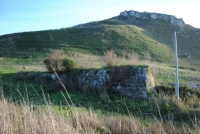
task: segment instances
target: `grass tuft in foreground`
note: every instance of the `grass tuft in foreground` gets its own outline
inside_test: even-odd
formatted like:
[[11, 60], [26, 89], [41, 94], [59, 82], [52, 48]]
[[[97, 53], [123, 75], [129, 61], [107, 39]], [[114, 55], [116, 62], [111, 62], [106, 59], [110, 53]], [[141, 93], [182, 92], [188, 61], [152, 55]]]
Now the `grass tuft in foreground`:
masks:
[[[144, 116], [145, 114], [143, 110], [140, 112], [141, 116], [136, 116], [131, 113], [133, 109], [129, 109], [128, 102], [123, 101], [127, 106], [127, 110], [129, 114], [108, 114], [95, 110], [92, 106], [88, 108], [80, 107], [73, 105], [54, 105], [46, 96], [43, 91], [41, 100], [45, 103], [37, 104], [33, 104], [29, 98], [23, 97], [17, 103], [11, 100], [4, 97], [2, 88], [1, 86], [0, 109], [0, 133], [38, 133], [53, 134], [57, 133], [86, 134], [90, 133], [99, 134], [122, 134], [137, 133], [135, 134], [146, 133], [152, 134], [159, 133], [166, 133], [170, 134], [173, 133], [190, 134], [200, 133], [199, 120], [198, 113], [198, 109], [191, 111], [185, 105], [183, 100], [177, 103], [174, 97], [169, 96], [162, 94], [158, 95], [155, 99], [151, 100], [145, 100], [140, 102], [142, 102], [140, 107], [145, 106], [149, 102], [154, 103], [154, 105], [150, 111], [157, 111], [161, 116], [154, 115], [148, 116]], [[175, 109], [180, 112], [181, 116], [179, 114], [180, 119], [174, 114], [169, 114]], [[163, 116], [163, 111], [164, 113], [166, 109], [167, 116]], [[185, 122], [185, 117], [190, 117]], [[62, 93], [64, 98], [65, 98], [64, 93]], [[119, 98], [117, 101], [121, 101]], [[190, 116], [186, 116], [187, 113]], [[68, 102], [65, 103], [69, 104]]]

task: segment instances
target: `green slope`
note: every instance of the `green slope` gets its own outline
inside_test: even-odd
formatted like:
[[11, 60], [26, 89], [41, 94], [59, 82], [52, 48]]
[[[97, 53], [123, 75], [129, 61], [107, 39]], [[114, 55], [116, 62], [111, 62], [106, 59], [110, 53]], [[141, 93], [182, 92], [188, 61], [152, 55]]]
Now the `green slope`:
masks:
[[[4, 56], [18, 58], [23, 58], [43, 56], [51, 49], [62, 49], [68, 52], [78, 52], [97, 55], [102, 55], [106, 51], [112, 49], [116, 51], [118, 55], [125, 55], [129, 53], [137, 53], [142, 58], [148, 53], [153, 61], [172, 63], [174, 62], [173, 46], [172, 42], [172, 38], [174, 30], [178, 31], [177, 32], [178, 40], [178, 48], [180, 63], [184, 63], [187, 65], [200, 65], [199, 61], [200, 49], [200, 29], [196, 29], [188, 25], [181, 28], [171, 26], [170, 22], [161, 19], [145, 21], [143, 20], [131, 20], [118, 16], [103, 21], [97, 22], [93, 22], [73, 27], [54, 30], [50, 30], [33, 32], [26, 32], [0, 36], [0, 43], [1, 51], [0, 56]], [[190, 55], [192, 60], [187, 59], [185, 55]]]

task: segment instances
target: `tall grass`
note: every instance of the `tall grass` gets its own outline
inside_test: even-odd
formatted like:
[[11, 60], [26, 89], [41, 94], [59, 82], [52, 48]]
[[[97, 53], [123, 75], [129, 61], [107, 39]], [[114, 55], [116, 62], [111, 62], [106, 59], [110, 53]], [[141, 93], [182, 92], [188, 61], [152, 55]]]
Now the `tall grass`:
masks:
[[[3, 88], [1, 85], [0, 110], [0, 132], [5, 134], [10, 133], [31, 134], [35, 133], [48, 134], [60, 134], [64, 133], [73, 134], [121, 134], [133, 134], [131, 133], [141, 134], [145, 133], [152, 134], [164, 133], [171, 134], [178, 134], [176, 133], [185, 134], [196, 134], [200, 133], [200, 126], [198, 118], [192, 118], [188, 120], [192, 124], [185, 124], [180, 122], [179, 124], [175, 123], [173, 119], [166, 121], [154, 116], [151, 118], [138, 117], [131, 115], [116, 115], [100, 114], [96, 112], [91, 108], [87, 109], [79, 107], [75, 107], [74, 105], [68, 106], [64, 110], [63, 106], [57, 106], [51, 103], [43, 93], [43, 100], [45, 101], [45, 105], [43, 104], [34, 104], [30, 102], [29, 98], [24, 97], [21, 101], [15, 102], [3, 96]], [[164, 101], [167, 102], [176, 103], [175, 98], [161, 95], [155, 102], [157, 105], [157, 110], [159, 111], [161, 107], [161, 103]], [[185, 110], [182, 102], [180, 100], [180, 105], [176, 106]]]
[[25, 104], [23, 103], [17, 104], [4, 98], [1, 98], [0, 103], [0, 133], [22, 133], [26, 134], [30, 133], [53, 134], [59, 134], [66, 133], [71, 134], [82, 133], [86, 134], [91, 133], [123, 134], [136, 133], [138, 134], [143, 133], [155, 134], [160, 133], [170, 133], [168, 134], [176, 133], [187, 134], [191, 133], [192, 134], [196, 134], [200, 133], [200, 128], [195, 121], [192, 127], [183, 124], [178, 126], [177, 126], [171, 121], [164, 123], [156, 119], [154, 120], [149, 120], [148, 125], [144, 125], [143, 121], [138, 118], [131, 116], [124, 116], [120, 115], [110, 116], [97, 115], [94, 111], [90, 109], [89, 111], [77, 109], [75, 108], [71, 108], [72, 111], [77, 113], [76, 117], [72, 114], [71, 114], [70, 110], [62, 111], [55, 111], [52, 105], [47, 105], [43, 108], [38, 106], [33, 109], [31, 104]]

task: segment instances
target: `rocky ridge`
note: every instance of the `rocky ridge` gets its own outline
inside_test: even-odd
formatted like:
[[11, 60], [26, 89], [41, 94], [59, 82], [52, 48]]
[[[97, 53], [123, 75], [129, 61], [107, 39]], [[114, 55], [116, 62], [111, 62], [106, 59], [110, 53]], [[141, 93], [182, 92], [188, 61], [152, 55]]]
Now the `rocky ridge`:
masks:
[[133, 17], [135, 19], [139, 18], [145, 20], [149, 20], [164, 19], [166, 21], [170, 21], [170, 23], [174, 26], [182, 27], [186, 24], [185, 23], [181, 17], [180, 19], [175, 17], [176, 16], [164, 14], [158, 13], [142, 12], [140, 12], [132, 10], [128, 11], [126, 10], [122, 12], [121, 11], [120, 16], [127, 17]]

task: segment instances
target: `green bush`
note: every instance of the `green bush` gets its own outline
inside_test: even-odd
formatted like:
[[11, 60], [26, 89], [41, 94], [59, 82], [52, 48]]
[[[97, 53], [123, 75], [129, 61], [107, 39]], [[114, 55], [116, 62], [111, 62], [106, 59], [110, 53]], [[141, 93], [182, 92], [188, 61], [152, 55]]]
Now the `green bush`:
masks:
[[64, 67], [65, 71], [68, 71], [76, 67], [77, 63], [73, 60], [69, 58], [66, 58], [62, 60], [62, 66]]
[[56, 71], [61, 71], [65, 68], [62, 66], [62, 60], [59, 60], [55, 59], [57, 60], [53, 59], [45, 59], [44, 62], [45, 66], [46, 64], [46, 69], [49, 71], [53, 71], [53, 69]]
[[55, 62], [54, 60], [50, 59], [46, 59], [44, 60], [44, 64], [45, 64], [48, 71], [53, 71], [52, 66], [55, 70], [56, 71], [60, 71], [64, 70], [67, 71], [71, 70], [71, 69], [76, 67], [77, 63], [73, 60], [69, 58], [65, 58], [63, 59], [59, 62]]

